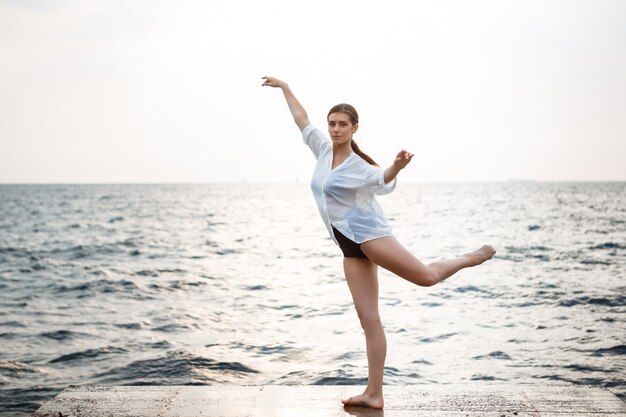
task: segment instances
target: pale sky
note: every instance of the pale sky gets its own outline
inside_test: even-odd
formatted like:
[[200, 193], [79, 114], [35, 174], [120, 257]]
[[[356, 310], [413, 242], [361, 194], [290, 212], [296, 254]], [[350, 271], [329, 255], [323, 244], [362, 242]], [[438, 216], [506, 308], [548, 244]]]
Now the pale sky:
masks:
[[285, 79], [307, 110], [312, 122], [325, 131], [327, 109], [340, 102], [352, 103], [360, 113], [360, 128], [355, 137], [361, 148], [386, 167], [400, 149], [408, 149], [417, 155], [399, 177], [406, 182], [539, 180], [543, 181], [626, 180], [626, 0], [436, 1], [270, 1], [56, 0], [0, 0], [0, 183], [256, 182], [309, 181], [315, 161], [291, 118], [280, 90], [260, 87], [263, 74]]

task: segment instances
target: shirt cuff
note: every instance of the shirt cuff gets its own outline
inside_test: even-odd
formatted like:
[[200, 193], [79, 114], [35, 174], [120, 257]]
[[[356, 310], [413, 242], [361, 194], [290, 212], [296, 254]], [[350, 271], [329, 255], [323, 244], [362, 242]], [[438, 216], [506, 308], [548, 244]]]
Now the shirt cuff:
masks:
[[381, 171], [378, 182], [379, 190], [378, 194], [386, 194], [391, 192], [395, 189], [397, 181], [397, 175], [390, 183], [386, 184], [385, 185], [384, 177], [385, 173], [385, 169], [381, 169]]
[[385, 173], [385, 169], [381, 168], [381, 173], [379, 179], [379, 186], [390, 187], [395, 187], [395, 186], [397, 179], [397, 175], [390, 183], [386, 184], [385, 183], [384, 179]]

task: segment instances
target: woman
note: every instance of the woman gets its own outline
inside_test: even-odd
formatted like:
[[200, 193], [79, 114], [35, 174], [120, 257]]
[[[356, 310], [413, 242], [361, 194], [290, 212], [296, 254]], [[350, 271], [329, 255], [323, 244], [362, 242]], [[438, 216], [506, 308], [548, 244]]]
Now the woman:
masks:
[[311, 186], [321, 215], [334, 241], [338, 244], [344, 255], [343, 262], [344, 272], [360, 322], [365, 334], [368, 365], [368, 383], [364, 393], [341, 401], [346, 405], [355, 405], [381, 409], [384, 405], [382, 388], [386, 347], [386, 339], [379, 315], [377, 266], [380, 266], [419, 286], [431, 286], [442, 281], [464, 268], [478, 265], [493, 257], [496, 251], [490, 246], [486, 245], [459, 258], [436, 262], [425, 265], [400, 244], [393, 236], [374, 195], [393, 191], [398, 173], [408, 165], [414, 155], [405, 150], [400, 151], [391, 165], [386, 169], [382, 169], [368, 156], [361, 151], [353, 140], [353, 135], [358, 129], [358, 115], [352, 106], [343, 103], [332, 108], [327, 117], [330, 140], [320, 131], [311, 125], [306, 112], [285, 82], [272, 77], [261, 77], [265, 80], [262, 85], [281, 89], [295, 122], [302, 132], [304, 141], [312, 150], [317, 160]]

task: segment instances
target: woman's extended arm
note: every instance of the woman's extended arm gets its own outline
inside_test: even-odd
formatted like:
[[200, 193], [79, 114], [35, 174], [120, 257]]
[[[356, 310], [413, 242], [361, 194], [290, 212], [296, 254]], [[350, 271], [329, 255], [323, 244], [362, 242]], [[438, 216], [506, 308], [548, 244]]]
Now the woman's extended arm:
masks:
[[406, 167], [411, 160], [414, 155], [406, 150], [402, 150], [397, 154], [396, 158], [390, 167], [385, 170], [384, 176], [384, 180], [385, 184], [389, 183], [395, 179], [399, 172]]
[[267, 86], [281, 88], [293, 117], [295, 122], [301, 131], [310, 123], [306, 111], [296, 98], [286, 82], [272, 77], [265, 76], [261, 78], [265, 80], [261, 86]]

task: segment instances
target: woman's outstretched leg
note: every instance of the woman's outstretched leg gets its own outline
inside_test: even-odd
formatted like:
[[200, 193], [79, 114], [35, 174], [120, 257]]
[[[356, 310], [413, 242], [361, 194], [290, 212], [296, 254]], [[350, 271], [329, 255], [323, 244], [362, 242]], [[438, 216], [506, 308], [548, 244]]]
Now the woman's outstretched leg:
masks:
[[368, 384], [363, 394], [342, 400], [345, 405], [352, 405], [376, 408], [383, 408], [384, 403], [382, 390], [385, 358], [386, 354], [386, 339], [379, 315], [378, 304], [378, 288], [377, 265], [368, 259], [356, 258], [344, 258], [344, 272], [360, 322], [365, 334], [368, 365]]
[[475, 251], [466, 254], [458, 258], [435, 262], [426, 265], [414, 256], [392, 236], [380, 238], [365, 242], [361, 246], [362, 251], [367, 255], [369, 259], [378, 265], [411, 282], [421, 286], [431, 286], [448, 278], [463, 268], [476, 266], [492, 258], [496, 251], [490, 246], [486, 245]]

